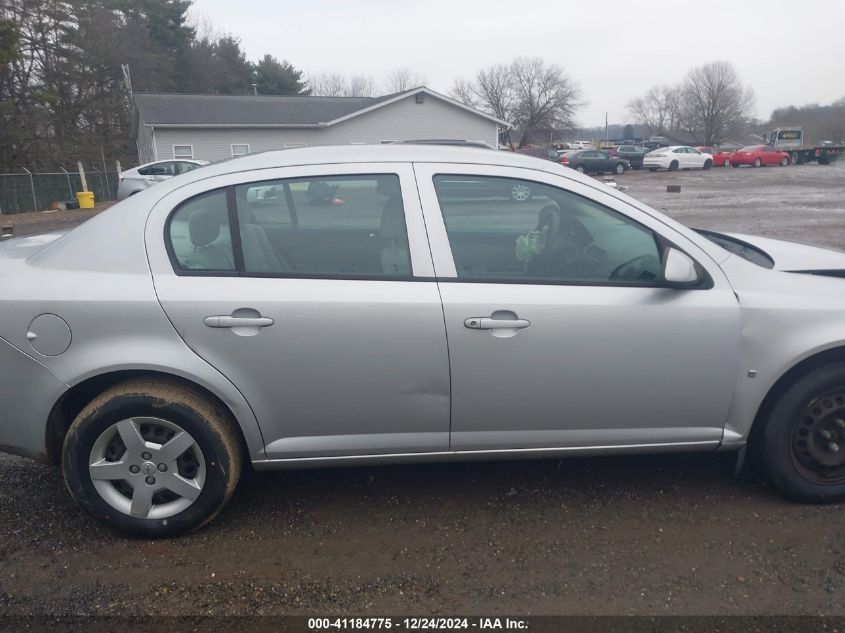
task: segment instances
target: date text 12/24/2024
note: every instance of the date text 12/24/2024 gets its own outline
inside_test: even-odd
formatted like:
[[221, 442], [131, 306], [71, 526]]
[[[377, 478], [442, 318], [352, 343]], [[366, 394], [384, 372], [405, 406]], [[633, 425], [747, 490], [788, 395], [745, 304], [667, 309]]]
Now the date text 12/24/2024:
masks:
[[481, 617], [470, 618], [462, 617], [405, 617], [401, 618], [357, 617], [339, 617], [335, 618], [308, 618], [308, 627], [309, 631], [354, 630], [398, 630], [421, 631], [456, 630], [524, 630], [528, 628], [528, 621], [519, 618]]

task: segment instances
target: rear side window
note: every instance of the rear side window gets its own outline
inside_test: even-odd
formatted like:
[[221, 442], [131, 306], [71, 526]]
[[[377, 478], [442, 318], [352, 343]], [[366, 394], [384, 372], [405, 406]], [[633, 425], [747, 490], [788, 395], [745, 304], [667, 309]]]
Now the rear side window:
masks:
[[167, 234], [176, 263], [182, 271], [217, 271], [230, 272], [236, 270], [233, 245], [230, 232], [226, 194], [226, 190], [219, 190], [198, 196], [179, 207], [171, 217], [167, 229]]
[[[300, 178], [246, 183], [212, 193], [221, 202], [228, 235], [227, 203], [232, 207], [230, 215], [236, 223], [229, 249], [234, 249], [233, 268], [207, 268], [195, 253], [207, 248], [194, 242], [187, 227], [176, 228], [177, 223], [189, 223], [202, 197], [190, 201], [178, 209], [172, 217], [169, 230], [173, 253], [182, 270], [236, 270], [243, 274], [270, 275], [293, 277], [364, 278], [400, 278], [411, 276], [409, 248], [399, 177], [393, 174]], [[179, 236], [188, 230], [187, 239]]]

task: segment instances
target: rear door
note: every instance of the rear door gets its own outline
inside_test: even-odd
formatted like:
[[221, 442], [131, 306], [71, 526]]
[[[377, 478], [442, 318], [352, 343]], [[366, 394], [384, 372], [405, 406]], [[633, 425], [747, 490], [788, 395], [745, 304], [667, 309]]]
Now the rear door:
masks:
[[223, 373], [243, 393], [255, 413], [265, 441], [267, 458], [280, 459], [440, 451], [448, 449], [449, 409], [449, 369], [442, 310], [411, 167], [405, 164], [301, 166], [212, 177], [183, 187], [161, 199], [148, 221], [146, 239], [157, 294], [165, 311], [182, 338], [199, 355]]

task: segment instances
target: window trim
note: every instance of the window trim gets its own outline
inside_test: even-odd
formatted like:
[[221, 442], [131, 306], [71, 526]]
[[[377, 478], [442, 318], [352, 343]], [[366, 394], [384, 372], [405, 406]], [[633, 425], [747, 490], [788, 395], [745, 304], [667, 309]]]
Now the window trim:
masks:
[[[325, 178], [375, 178], [381, 176], [392, 176], [397, 178], [403, 197], [403, 210], [407, 213], [404, 202], [404, 191], [402, 187], [402, 176], [399, 172], [365, 173], [354, 173], [316, 174], [312, 176], [292, 176], [228, 184], [203, 191], [184, 199], [169, 212], [164, 222], [163, 238], [166, 252], [173, 273], [180, 277], [231, 277], [281, 279], [337, 280], [360, 281], [396, 281], [400, 282], [417, 281], [436, 281], [433, 277], [414, 276], [414, 263], [411, 251], [411, 236], [408, 230], [407, 215], [405, 219], [405, 228], [408, 247], [409, 274], [404, 276], [325, 273], [286, 272], [282, 273], [252, 272], [245, 270], [237, 208], [236, 187], [244, 185], [257, 185], [264, 182], [277, 182], [281, 180], [299, 180]], [[181, 266], [170, 238], [170, 228], [174, 217], [181, 208], [202, 196], [215, 193], [221, 191], [226, 192], [227, 212], [235, 266], [235, 270], [211, 270], [187, 269]]]
[[[251, 154], [251, 145], [248, 143], [235, 143], [231, 144], [230, 143], [231, 155], [232, 158], [238, 157], [247, 156]], [[235, 147], [246, 147], [246, 154], [235, 154]]]
[[[173, 160], [194, 160], [194, 149], [193, 144], [172, 144], [172, 150]], [[190, 156], [177, 156], [176, 149], [178, 147], [186, 147], [190, 148]]]

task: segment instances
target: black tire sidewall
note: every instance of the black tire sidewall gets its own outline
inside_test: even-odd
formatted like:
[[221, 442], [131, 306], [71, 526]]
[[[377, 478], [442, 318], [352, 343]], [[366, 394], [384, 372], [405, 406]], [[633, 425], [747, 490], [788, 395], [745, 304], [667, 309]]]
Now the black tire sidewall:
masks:
[[[229, 476], [232, 470], [229, 456], [220, 437], [197, 411], [183, 403], [171, 402], [149, 395], [118, 395], [85, 417], [66, 439], [63, 454], [63, 469], [66, 481], [71, 493], [84, 509], [96, 519], [111, 528], [129, 535], [147, 537], [167, 536], [192, 530], [202, 525], [216, 514], [228, 498]], [[88, 473], [90, 451], [98, 437], [110, 426], [122, 420], [139, 417], [156, 417], [176, 424], [192, 436], [202, 452], [206, 467], [206, 479], [200, 496], [183, 512], [165, 519], [140, 519], [125, 515], [105, 502], [98, 493]]]
[[845, 363], [838, 363], [833, 365], [817, 368], [798, 380], [786, 390], [771, 409], [761, 436], [761, 455], [764, 466], [770, 480], [779, 490], [791, 498], [801, 501], [821, 503], [839, 500], [845, 497], [845, 482], [833, 485], [823, 485], [807, 480], [797, 468], [793, 462], [791, 441], [795, 422], [809, 403], [820, 395], [845, 384]]

